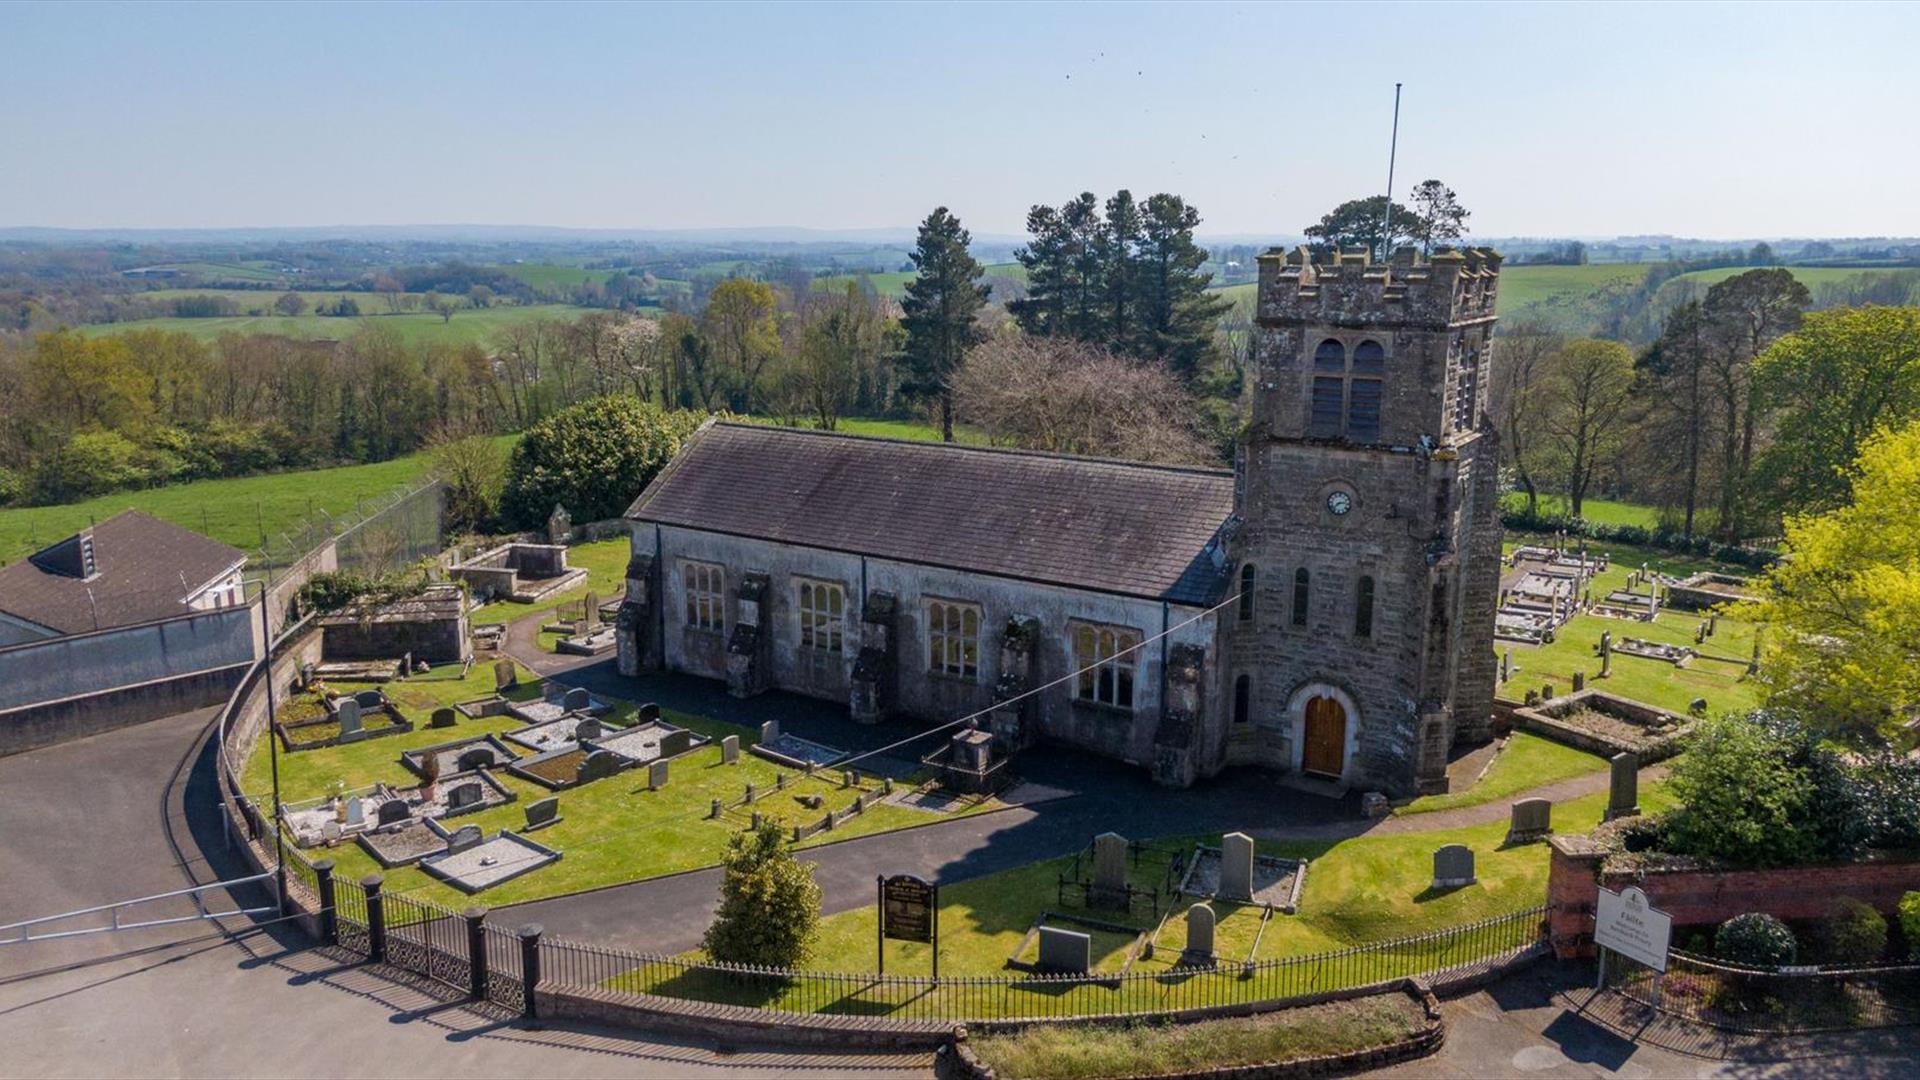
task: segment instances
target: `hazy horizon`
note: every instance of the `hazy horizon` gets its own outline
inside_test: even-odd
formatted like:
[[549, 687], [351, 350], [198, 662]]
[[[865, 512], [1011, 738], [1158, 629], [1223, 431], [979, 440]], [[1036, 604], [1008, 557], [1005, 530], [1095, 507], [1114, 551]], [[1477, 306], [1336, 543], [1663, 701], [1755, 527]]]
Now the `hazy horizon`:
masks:
[[1378, 193], [1384, 183], [1394, 81], [1406, 82], [1395, 195], [1428, 176], [1446, 180], [1473, 211], [1472, 234], [1487, 237], [1666, 235], [1706, 239], [1920, 235], [1910, 177], [1920, 173], [1920, 143], [1908, 137], [1911, 101], [1884, 91], [1905, 83], [1920, 7], [1897, 5], [1364, 5], [575, 6], [19, 5], [0, 6], [0, 93], [16, 105], [0, 123], [18, 165], [0, 172], [0, 227], [85, 229], [478, 228], [655, 231], [900, 230], [947, 204], [979, 235], [1020, 236], [1027, 206], [1090, 191], [1178, 192], [1201, 209], [1203, 236], [1291, 236], [1341, 200]]

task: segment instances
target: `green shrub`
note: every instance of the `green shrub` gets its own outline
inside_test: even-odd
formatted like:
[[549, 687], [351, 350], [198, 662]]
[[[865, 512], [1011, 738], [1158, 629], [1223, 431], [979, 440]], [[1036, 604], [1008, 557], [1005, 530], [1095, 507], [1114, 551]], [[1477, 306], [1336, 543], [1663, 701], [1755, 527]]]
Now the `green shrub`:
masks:
[[1841, 897], [1835, 901], [1829, 913], [1817, 927], [1824, 962], [1852, 965], [1869, 963], [1878, 960], [1886, 950], [1888, 935], [1887, 920], [1871, 906], [1853, 897]]
[[1776, 917], [1762, 913], [1746, 913], [1723, 922], [1715, 933], [1715, 954], [1722, 960], [1754, 967], [1775, 967], [1793, 964], [1798, 954], [1797, 942], [1790, 928]]
[[13, 505], [24, 500], [28, 494], [29, 486], [25, 478], [15, 471], [0, 466], [0, 507]]
[[141, 449], [125, 437], [110, 431], [79, 432], [41, 462], [39, 485], [42, 495], [50, 501], [69, 501], [108, 493], [140, 485], [147, 478]]
[[1752, 866], [1776, 866], [1802, 861], [1815, 850], [1805, 816], [1811, 783], [1792, 761], [1792, 747], [1773, 728], [1750, 717], [1728, 716], [1698, 722], [1685, 753], [1672, 765], [1670, 785], [1682, 805], [1671, 817], [1668, 845], [1673, 852]]
[[1906, 892], [1902, 897], [1898, 907], [1898, 915], [1901, 927], [1910, 952], [1915, 958], [1920, 958], [1920, 891]]
[[663, 409], [632, 395], [607, 395], [563, 409], [530, 428], [513, 450], [501, 499], [501, 513], [510, 525], [530, 529], [541, 527], [556, 504], [566, 507], [574, 521], [582, 523], [618, 517], [677, 451], [682, 441], [707, 418], [704, 413]]
[[710, 957], [721, 962], [791, 968], [799, 966], [809, 955], [819, 919], [820, 889], [813, 877], [812, 864], [800, 864], [794, 857], [780, 825], [768, 820], [758, 829], [743, 830], [731, 837], [722, 859], [723, 875], [719, 908], [704, 937], [704, 948]]

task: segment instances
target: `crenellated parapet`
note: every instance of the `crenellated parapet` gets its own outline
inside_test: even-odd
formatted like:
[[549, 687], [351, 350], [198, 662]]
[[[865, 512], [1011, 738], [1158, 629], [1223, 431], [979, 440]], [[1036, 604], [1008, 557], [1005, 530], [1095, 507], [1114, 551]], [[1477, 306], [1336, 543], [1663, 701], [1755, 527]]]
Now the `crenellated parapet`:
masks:
[[1258, 316], [1262, 324], [1278, 326], [1310, 323], [1339, 326], [1454, 326], [1494, 317], [1501, 256], [1490, 249], [1472, 248], [1424, 256], [1411, 247], [1398, 248], [1389, 262], [1375, 262], [1363, 248], [1318, 255], [1301, 246], [1289, 252], [1274, 248], [1260, 256]]

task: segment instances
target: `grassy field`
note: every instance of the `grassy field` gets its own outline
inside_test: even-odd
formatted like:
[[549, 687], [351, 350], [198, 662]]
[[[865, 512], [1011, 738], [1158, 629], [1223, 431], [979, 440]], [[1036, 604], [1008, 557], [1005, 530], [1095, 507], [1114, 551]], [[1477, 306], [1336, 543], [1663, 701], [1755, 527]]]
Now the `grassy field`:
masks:
[[[1864, 276], [1896, 275], [1920, 283], [1920, 270], [1895, 267], [1873, 268], [1839, 267], [1787, 267], [1797, 280], [1816, 293], [1822, 285], [1852, 281]], [[1666, 290], [1676, 288], [1675, 283], [1685, 283], [1677, 287], [1683, 288], [1690, 284], [1703, 290], [1719, 282], [1746, 272], [1753, 267], [1724, 267], [1684, 273], [1662, 286], [1664, 296]]]
[[165, 268], [199, 276], [210, 281], [238, 281], [279, 282], [290, 277], [277, 269], [277, 264], [269, 261], [253, 260], [237, 262], [213, 262], [209, 261], [161, 264], [148, 269]]
[[311, 313], [293, 317], [275, 315], [204, 318], [158, 318], [81, 326], [80, 331], [92, 335], [114, 334], [130, 330], [154, 328], [183, 332], [209, 340], [225, 333], [255, 333], [279, 335], [302, 340], [343, 340], [365, 325], [396, 329], [411, 344], [427, 343], [460, 344], [480, 342], [503, 327], [541, 319], [574, 319], [586, 310], [565, 304], [502, 306], [457, 312], [449, 322], [430, 312], [382, 313], [374, 309], [379, 299], [370, 297], [359, 301], [365, 314], [359, 318], [322, 317]]
[[[937, 423], [924, 420], [904, 420], [880, 418], [842, 417], [836, 421], [835, 433], [901, 439], [916, 441], [940, 441], [941, 434]], [[968, 444], [986, 445], [991, 441], [978, 429], [956, 424], [955, 441]], [[764, 417], [744, 417], [749, 421], [784, 427], [776, 419]], [[798, 426], [809, 428], [817, 426], [809, 422]]]
[[[1587, 497], [1582, 504], [1582, 518], [1588, 522], [1614, 526], [1630, 525], [1651, 529], [1657, 527], [1661, 521], [1659, 508], [1637, 504]], [[1537, 500], [1541, 515], [1568, 516], [1572, 513], [1570, 501], [1565, 496], [1544, 494]], [[1526, 498], [1523, 492], [1509, 492], [1502, 499], [1502, 508], [1510, 513], [1525, 510]]]
[[[712, 742], [671, 762], [671, 782], [660, 791], [647, 791], [643, 768], [558, 793], [563, 821], [536, 834], [540, 842], [564, 852], [560, 862], [488, 890], [482, 899], [492, 905], [515, 903], [715, 865], [730, 835], [748, 825], [750, 813], [736, 806], [717, 820], [709, 817], [712, 799], [738, 800], [746, 783], [771, 792], [778, 774], [786, 774], [785, 789], [756, 801], [753, 809], [784, 826], [817, 820], [828, 810], [845, 810], [859, 793], [822, 774], [811, 779], [745, 752], [734, 765], [721, 765], [719, 739], [727, 734], [739, 736], [743, 750], [758, 739], [758, 730], [668, 710], [663, 715], [670, 722], [711, 737]], [[464, 677], [455, 665], [382, 688], [417, 728], [413, 732], [336, 747], [280, 754], [282, 798], [292, 801], [323, 796], [337, 783], [353, 789], [377, 782], [410, 787], [419, 781], [398, 762], [401, 751], [472, 736], [514, 730], [524, 725], [508, 716], [462, 721], [454, 729], [428, 729], [425, 722], [435, 708], [489, 695], [494, 689], [492, 665], [479, 663]], [[330, 857], [347, 879], [384, 871], [390, 891], [402, 891], [457, 908], [472, 901], [414, 867], [385, 871], [355, 843], [306, 852], [309, 858]], [[925, 812], [882, 803], [807, 841], [810, 845], [940, 820]], [[520, 801], [458, 818], [487, 832], [524, 827], [524, 803], [555, 793], [499, 770], [495, 775]], [[264, 801], [271, 789], [269, 748], [263, 738], [244, 767], [243, 788]], [[520, 701], [540, 697], [538, 678], [522, 669], [521, 684], [509, 695]], [[631, 702], [611, 702], [613, 723], [629, 720], [637, 707]], [[803, 807], [797, 798], [816, 794], [825, 800], [820, 810]], [[368, 687], [339, 681], [330, 688], [350, 692]]]
[[590, 270], [583, 267], [559, 264], [532, 263], [502, 264], [499, 269], [538, 290], [551, 289], [569, 290], [589, 281], [604, 282], [610, 278], [614, 272], [609, 270]]
[[0, 509], [0, 563], [13, 561], [94, 522], [126, 509], [138, 509], [246, 550], [260, 545], [263, 530], [270, 537], [297, 528], [319, 510], [334, 515], [354, 511], [357, 500], [371, 498], [423, 479], [432, 467], [428, 454], [420, 453], [380, 463], [191, 482], [147, 490], [123, 492], [65, 505]]
[[1518, 793], [1563, 780], [1606, 770], [1609, 764], [1602, 757], [1559, 744], [1525, 732], [1516, 732], [1499, 753], [1482, 779], [1465, 790], [1418, 798], [1397, 810], [1399, 814], [1410, 815], [1477, 805], [1510, 798]]

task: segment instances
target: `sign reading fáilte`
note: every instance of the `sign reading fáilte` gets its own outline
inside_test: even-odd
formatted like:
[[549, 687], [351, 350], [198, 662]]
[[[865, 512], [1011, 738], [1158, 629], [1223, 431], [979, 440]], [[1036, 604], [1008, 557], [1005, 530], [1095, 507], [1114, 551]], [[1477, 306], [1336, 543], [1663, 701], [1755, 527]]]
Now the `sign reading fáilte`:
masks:
[[1653, 908], [1644, 893], [1635, 886], [1617, 892], [1600, 888], [1596, 908], [1595, 942], [1599, 946], [1610, 949], [1660, 972], [1667, 971], [1672, 917]]

